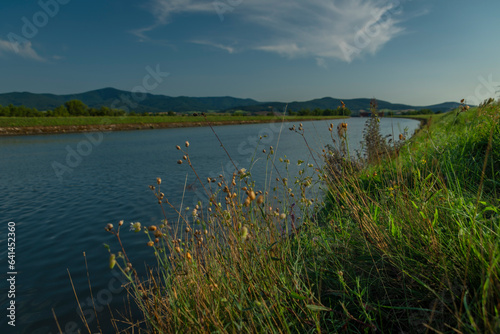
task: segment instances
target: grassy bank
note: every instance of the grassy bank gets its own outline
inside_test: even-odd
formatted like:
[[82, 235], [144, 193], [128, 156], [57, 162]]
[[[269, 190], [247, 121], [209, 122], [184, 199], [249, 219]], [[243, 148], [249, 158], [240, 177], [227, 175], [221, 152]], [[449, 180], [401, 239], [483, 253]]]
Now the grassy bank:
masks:
[[[243, 170], [214, 179], [198, 178], [211, 201], [207, 204], [200, 203], [186, 214], [184, 208], [173, 208], [162, 191], [160, 178], [150, 188], [163, 210], [177, 210], [183, 226], [166, 220], [150, 227], [135, 223], [130, 226], [155, 254], [159, 265], [145, 277], [139, 277], [124, 248], [116, 249], [121, 243], [115, 242], [110, 253], [110, 267], [119, 268], [130, 281], [128, 291], [143, 313], [143, 319], [120, 320], [134, 328], [134, 333], [213, 332], [318, 333], [322, 332], [383, 333], [494, 333], [500, 331], [500, 202], [500, 149], [499, 106], [491, 104], [480, 108], [453, 112], [428, 119], [424, 128], [409, 141], [402, 134], [388, 142], [379, 134], [376, 117], [365, 128], [364, 154], [352, 158], [348, 152], [346, 139], [347, 125], [331, 128], [332, 142], [319, 159], [327, 161], [325, 169], [276, 156], [273, 147], [259, 154], [267, 160], [269, 177], [262, 188], [256, 189], [249, 171]], [[178, 146], [180, 168], [196, 169], [191, 161], [188, 142]], [[273, 164], [291, 164], [302, 165], [299, 175], [279, 175]], [[119, 240], [123, 222], [105, 228]], [[317, 182], [325, 187], [326, 195], [309, 191]], [[304, 130], [298, 125], [290, 130], [301, 136]]]
[[[0, 117], [0, 127], [23, 127], [46, 126], [65, 126], [100, 125], [123, 124], [145, 124], [168, 123], [193, 123], [202, 121], [200, 117], [188, 116], [137, 116], [115, 117], [106, 117], [96, 116], [94, 117]], [[217, 116], [207, 115], [207, 120], [214, 122], [262, 122], [279, 121], [284, 117], [268, 116]], [[306, 117], [298, 116], [286, 116], [284, 121], [297, 121], [309, 119], [326, 119], [343, 118], [338, 116], [310, 116]]]

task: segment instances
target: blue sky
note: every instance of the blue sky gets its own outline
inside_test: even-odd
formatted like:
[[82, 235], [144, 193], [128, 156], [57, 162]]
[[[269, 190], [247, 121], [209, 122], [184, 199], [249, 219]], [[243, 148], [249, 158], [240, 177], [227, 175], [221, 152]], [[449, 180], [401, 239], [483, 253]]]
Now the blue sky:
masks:
[[345, 99], [361, 97], [376, 98], [396, 103], [426, 105], [466, 98], [472, 103], [486, 96], [500, 97], [496, 90], [500, 84], [500, 0], [473, 1], [467, 0], [241, 0], [148, 0], [142, 1], [120, 0], [55, 0], [25, 1], [3, 0], [0, 4], [0, 92], [27, 91], [38, 93], [71, 94], [107, 87], [130, 91], [143, 84], [148, 67], [169, 73], [149, 93], [173, 96], [231, 96], [256, 99], [260, 101], [301, 101], [328, 96]]

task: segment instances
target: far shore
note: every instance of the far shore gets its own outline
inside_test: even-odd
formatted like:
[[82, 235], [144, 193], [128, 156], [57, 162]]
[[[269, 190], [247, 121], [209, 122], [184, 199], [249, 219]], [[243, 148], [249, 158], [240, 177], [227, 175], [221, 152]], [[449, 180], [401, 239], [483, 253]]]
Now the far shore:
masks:
[[264, 118], [253, 119], [249, 117], [245, 119], [238, 118], [233, 120], [211, 120], [207, 121], [200, 117], [197, 121], [167, 122], [149, 122], [133, 123], [99, 124], [60, 125], [15, 126], [8, 126], [0, 127], [0, 136], [17, 136], [32, 135], [55, 134], [91, 132], [127, 131], [134, 130], [143, 130], [168, 128], [191, 127], [230, 125], [255, 124], [280, 122], [307, 121], [349, 118], [336, 116], [328, 117], [321, 117], [296, 117], [274, 118], [262, 119]]

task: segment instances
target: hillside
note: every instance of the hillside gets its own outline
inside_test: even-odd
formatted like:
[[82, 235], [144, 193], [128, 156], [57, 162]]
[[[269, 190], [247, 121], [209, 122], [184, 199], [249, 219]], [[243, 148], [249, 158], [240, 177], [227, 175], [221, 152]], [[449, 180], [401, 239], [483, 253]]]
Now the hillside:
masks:
[[[36, 108], [40, 110], [51, 110], [67, 101], [74, 99], [80, 100], [90, 107], [98, 108], [104, 106], [142, 113], [147, 112], [163, 112], [172, 111], [181, 113], [192, 111], [206, 112], [211, 111], [224, 111], [229, 112], [237, 110], [252, 112], [274, 111], [281, 110], [288, 104], [288, 109], [296, 111], [302, 109], [336, 109], [341, 103], [340, 99], [328, 97], [300, 102], [261, 102], [251, 99], [244, 99], [227, 96], [221, 97], [188, 97], [184, 96], [172, 97], [163, 95], [147, 94], [134, 99], [133, 93], [112, 88], [105, 88], [82, 93], [64, 95], [46, 94], [38, 94], [27, 92], [16, 92], [0, 94], [0, 105], [6, 106], [10, 104], [17, 106], [23, 105], [30, 108]], [[414, 106], [403, 104], [394, 104], [386, 101], [378, 100], [379, 110], [388, 109], [396, 111], [403, 110], [412, 110], [429, 109], [433, 111], [448, 111], [458, 107], [460, 103], [450, 102], [428, 106]], [[347, 107], [356, 114], [363, 110], [369, 110], [370, 98], [358, 98], [356, 99], [343, 99]]]
[[[328, 97], [323, 98], [300, 102], [296, 101], [288, 103], [288, 107], [289, 110], [297, 111], [301, 109], [308, 109], [313, 110], [317, 108], [322, 109], [335, 109], [341, 105], [342, 100], [350, 110], [355, 114], [361, 111], [366, 111], [370, 110], [370, 103], [371, 99], [367, 98], [343, 99], [344, 100]], [[381, 100], [377, 100], [379, 110], [387, 109], [396, 111], [411, 110], [429, 109], [435, 112], [440, 111], [445, 112], [457, 108], [461, 104], [454, 102], [447, 102], [435, 105], [425, 106], [415, 106], [403, 104], [395, 104]], [[236, 109], [252, 112], [256, 112], [273, 109], [278, 110], [283, 110], [287, 103], [279, 102], [269, 102], [254, 105], [244, 106], [238, 106]]]

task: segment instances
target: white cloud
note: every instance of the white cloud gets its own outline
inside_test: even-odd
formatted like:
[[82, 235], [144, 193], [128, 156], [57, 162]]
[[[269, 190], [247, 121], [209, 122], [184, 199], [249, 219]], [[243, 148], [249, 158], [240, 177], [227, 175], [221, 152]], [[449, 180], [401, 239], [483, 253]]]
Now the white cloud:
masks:
[[5, 40], [0, 39], [0, 55], [5, 54], [16, 54], [24, 58], [40, 61], [45, 61], [45, 59], [38, 55], [35, 50], [34, 50], [30, 41], [26, 41], [22, 43], [15, 43]]
[[279, 44], [258, 46], [254, 49], [265, 51], [277, 53], [283, 56], [286, 56], [291, 58], [300, 55], [304, 53], [295, 43], [283, 44], [277, 43]]
[[192, 43], [201, 45], [205, 45], [220, 49], [224, 50], [231, 54], [236, 52], [236, 50], [234, 47], [212, 42], [211, 41], [195, 40], [196, 41], [192, 41]]
[[[247, 49], [251, 49], [274, 53], [288, 57], [311, 57], [323, 59], [317, 64], [324, 67], [327, 59], [339, 59], [349, 62], [366, 54], [374, 54], [387, 43], [404, 30], [401, 24], [403, 20], [403, 7], [398, 0], [297, 0], [246, 0], [242, 1], [233, 1], [232, 7], [224, 13], [224, 19], [231, 19], [232, 27], [237, 27], [241, 29], [229, 29], [225, 22], [216, 22], [220, 27], [220, 34], [213, 38], [213, 30], [201, 29], [194, 38], [210, 42], [206, 45], [224, 45], [218, 41], [230, 39], [237, 40], [244, 40]], [[136, 35], [144, 37], [146, 33], [170, 22], [172, 16], [182, 13], [202, 13], [219, 16], [211, 1], [203, 0], [152, 0], [148, 9], [154, 14], [155, 22], [150, 26], [137, 30]], [[212, 31], [211, 36], [205, 36], [205, 31]], [[252, 31], [266, 32], [264, 34]]]
[[144, 7], [154, 15], [155, 21], [149, 26], [137, 29], [131, 32], [142, 40], [149, 40], [147, 33], [154, 30], [163, 25], [170, 23], [171, 17], [176, 14], [189, 12], [193, 13], [200, 12], [212, 12], [214, 8], [211, 2], [207, 1], [191, 0], [152, 0]]

